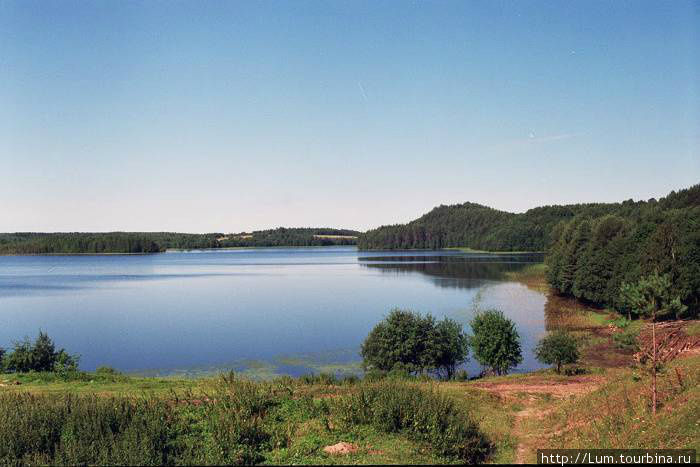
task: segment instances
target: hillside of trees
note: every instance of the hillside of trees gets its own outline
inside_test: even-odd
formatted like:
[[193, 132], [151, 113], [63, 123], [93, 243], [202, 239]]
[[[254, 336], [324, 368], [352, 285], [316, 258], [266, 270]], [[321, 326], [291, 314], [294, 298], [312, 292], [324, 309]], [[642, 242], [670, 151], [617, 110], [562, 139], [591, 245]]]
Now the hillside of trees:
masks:
[[191, 234], [164, 232], [135, 233], [129, 232], [87, 233], [0, 233], [0, 254], [66, 254], [89, 253], [97, 254], [106, 253], [154, 253], [172, 249], [200, 249], [230, 247], [312, 246], [341, 245], [355, 244], [358, 232], [352, 230], [323, 228], [279, 228], [248, 233], [230, 234], [217, 233]]
[[620, 292], [623, 284], [635, 284], [642, 278], [653, 274], [667, 275], [670, 280], [669, 297], [678, 297], [687, 308], [685, 313], [690, 316], [697, 316], [700, 309], [700, 184], [687, 189], [672, 193], [658, 201], [652, 200], [641, 203], [623, 203], [613, 212], [598, 217], [579, 215], [567, 222], [558, 224], [551, 233], [552, 241], [546, 257], [549, 283], [563, 295], [569, 295], [598, 305], [607, 306], [624, 311], [625, 304]]
[[358, 240], [358, 247], [363, 250], [384, 249], [436, 249], [454, 247], [466, 247], [474, 249], [494, 251], [544, 251], [551, 240], [551, 232], [558, 223], [572, 219], [578, 215], [597, 217], [620, 209], [621, 205], [597, 203], [560, 206], [547, 206], [535, 208], [521, 214], [511, 213], [472, 203], [453, 205], [441, 205], [419, 218], [406, 224], [385, 226], [363, 233]]
[[619, 294], [622, 283], [634, 283], [650, 273], [669, 274], [672, 285], [671, 295], [679, 297], [690, 315], [697, 315], [700, 307], [700, 184], [656, 200], [640, 201], [629, 200], [619, 203], [597, 203], [538, 207], [521, 214], [510, 213], [471, 203], [438, 207], [408, 224], [379, 227], [358, 237], [358, 247], [363, 250], [384, 249], [434, 249], [458, 247], [495, 251], [545, 251], [550, 284], [563, 295], [568, 295], [602, 306], [610, 306], [620, 310]]
[[473, 203], [439, 206], [417, 219], [406, 224], [383, 226], [360, 235], [357, 243], [360, 250], [405, 249], [434, 249], [461, 247], [492, 251], [544, 251], [554, 242], [553, 231], [558, 224], [578, 218], [599, 218], [606, 215], [615, 215], [627, 218], [637, 218], [641, 212], [651, 208], [665, 210], [696, 206], [698, 202], [697, 186], [671, 195], [660, 200], [637, 201], [629, 200], [619, 203], [593, 203], [569, 205], [556, 205], [533, 208], [524, 213], [516, 214]]

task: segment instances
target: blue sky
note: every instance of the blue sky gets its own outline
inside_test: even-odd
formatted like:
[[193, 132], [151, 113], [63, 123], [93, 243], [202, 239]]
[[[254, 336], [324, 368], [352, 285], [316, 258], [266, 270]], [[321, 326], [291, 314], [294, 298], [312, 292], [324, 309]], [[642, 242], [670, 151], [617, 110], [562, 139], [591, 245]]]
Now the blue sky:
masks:
[[567, 2], [423, 1], [258, 1], [171, 1], [0, 1], [0, 231], [102, 231], [113, 230], [238, 231], [281, 226], [332, 226], [363, 229], [413, 219], [436, 205], [472, 201], [517, 213], [539, 205], [657, 197], [700, 181], [700, 2], [590, 1]]

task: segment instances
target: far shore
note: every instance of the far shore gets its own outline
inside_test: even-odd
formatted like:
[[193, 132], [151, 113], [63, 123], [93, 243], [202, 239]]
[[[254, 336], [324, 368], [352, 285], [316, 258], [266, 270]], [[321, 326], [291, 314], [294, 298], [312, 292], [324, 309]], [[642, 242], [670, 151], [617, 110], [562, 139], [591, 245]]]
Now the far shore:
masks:
[[[300, 249], [323, 248], [356, 247], [356, 245], [306, 245], [302, 246], [288, 245], [286, 246], [251, 246], [229, 247], [205, 248], [192, 248], [188, 249], [184, 248], [169, 248], [163, 251], [155, 252], [103, 252], [99, 253], [91, 252], [40, 253], [0, 253], [0, 256], [110, 256], [133, 255], [142, 256], [176, 252], [199, 251], [251, 250], [262, 249], [281, 249], [296, 248]], [[467, 247], [447, 247], [439, 249], [418, 249], [414, 248], [402, 249], [358, 249], [358, 252], [385, 252], [408, 251], [432, 251], [436, 252], [445, 251], [457, 251], [467, 253], [494, 254], [544, 254], [544, 251], [500, 251], [478, 250]]]

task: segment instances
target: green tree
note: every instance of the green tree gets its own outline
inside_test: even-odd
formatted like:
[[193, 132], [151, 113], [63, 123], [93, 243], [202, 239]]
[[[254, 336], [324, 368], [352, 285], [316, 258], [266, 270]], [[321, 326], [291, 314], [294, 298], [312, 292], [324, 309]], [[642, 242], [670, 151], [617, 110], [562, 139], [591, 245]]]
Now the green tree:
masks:
[[428, 314], [425, 318], [417, 313], [404, 310], [395, 309], [381, 322], [374, 327], [362, 344], [361, 351], [365, 368], [369, 370], [374, 369], [389, 371], [398, 365], [410, 372], [421, 372], [427, 363], [425, 357], [426, 347], [434, 327], [434, 318]]
[[522, 354], [519, 335], [513, 322], [504, 316], [500, 310], [493, 309], [479, 312], [470, 322], [473, 334], [469, 340], [474, 356], [481, 365], [487, 367], [494, 373], [498, 375], [507, 374], [509, 370], [522, 362]]
[[22, 341], [15, 342], [13, 346], [13, 350], [4, 356], [4, 370], [10, 372], [27, 372], [33, 370], [32, 346], [31, 341], [27, 338]]
[[556, 373], [560, 373], [562, 364], [567, 364], [576, 363], [579, 358], [579, 353], [577, 343], [574, 337], [565, 332], [558, 331], [549, 334], [540, 340], [535, 350], [535, 355], [540, 362], [550, 365], [556, 365]]
[[581, 293], [577, 290], [573, 289], [577, 271], [584, 265], [585, 254], [591, 235], [591, 222], [587, 219], [583, 219], [576, 224], [570, 242], [564, 247], [562, 262], [559, 285], [559, 290], [564, 293], [570, 294]]
[[429, 314], [424, 316], [417, 313], [398, 309], [392, 311], [385, 319], [374, 327], [362, 344], [361, 353], [365, 370], [373, 370], [388, 371], [400, 369], [412, 373], [435, 372], [438, 376], [449, 379], [453, 378], [457, 367], [466, 361], [468, 354], [468, 344], [467, 337], [460, 324], [453, 320], [446, 318], [438, 322]]
[[464, 332], [461, 324], [449, 318], [446, 318], [436, 323], [427, 346], [428, 348], [426, 366], [433, 368], [445, 379], [450, 380], [454, 378], [458, 366], [464, 363], [468, 357], [468, 337]]
[[620, 293], [620, 300], [628, 311], [642, 317], [650, 318], [652, 323], [652, 412], [656, 415], [657, 399], [656, 375], [657, 371], [657, 348], [655, 326], [657, 318], [672, 315], [676, 317], [683, 313], [687, 307], [681, 303], [679, 296], [672, 296], [672, 286], [669, 274], [660, 275], [657, 271], [652, 274], [641, 278], [636, 284], [623, 284]]
[[59, 370], [64, 371], [77, 370], [78, 364], [78, 357], [68, 354], [63, 348], [56, 352], [54, 343], [46, 333], [40, 331], [39, 335], [33, 344], [28, 338], [14, 344], [13, 351], [5, 355], [3, 359], [4, 370], [14, 372], [45, 371], [47, 372]]
[[54, 343], [46, 333], [40, 331], [39, 335], [32, 346], [31, 351], [32, 370], [37, 371], [52, 371], [58, 353], [56, 352]]

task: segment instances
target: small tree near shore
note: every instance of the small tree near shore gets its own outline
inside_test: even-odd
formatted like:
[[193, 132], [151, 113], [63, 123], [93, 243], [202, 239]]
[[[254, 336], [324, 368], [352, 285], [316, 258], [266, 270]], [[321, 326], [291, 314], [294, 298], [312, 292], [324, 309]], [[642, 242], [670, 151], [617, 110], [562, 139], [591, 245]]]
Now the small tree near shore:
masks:
[[510, 369], [515, 367], [523, 361], [519, 335], [514, 323], [499, 310], [492, 309], [478, 312], [471, 322], [473, 336], [469, 339], [475, 359], [483, 366], [487, 367], [493, 373], [500, 375], [507, 374]]
[[535, 355], [540, 362], [550, 365], [556, 365], [555, 372], [560, 375], [562, 365], [576, 363], [579, 358], [579, 353], [577, 343], [574, 337], [565, 332], [559, 331], [549, 334], [540, 340], [535, 350]]
[[5, 371], [22, 373], [32, 371], [42, 372], [63, 371], [74, 371], [78, 369], [78, 356], [68, 354], [64, 349], [56, 351], [55, 346], [51, 338], [45, 333], [40, 331], [39, 335], [33, 343], [27, 338], [22, 341], [14, 343], [14, 347], [12, 351], [2, 356], [2, 370]]
[[458, 366], [466, 361], [468, 356], [468, 347], [467, 338], [460, 324], [448, 318], [438, 321], [430, 314], [426, 315], [404, 310], [395, 309], [382, 321], [375, 326], [362, 344], [361, 353], [365, 369], [386, 372], [399, 369], [411, 373], [420, 373], [431, 372], [444, 379], [452, 379]]
[[660, 275], [657, 271], [652, 274], [644, 277], [634, 284], [622, 284], [620, 294], [620, 301], [626, 309], [641, 317], [650, 318], [652, 323], [652, 360], [651, 364], [652, 382], [652, 413], [656, 415], [657, 403], [657, 386], [656, 382], [657, 366], [657, 347], [655, 325], [657, 318], [671, 315], [678, 317], [688, 308], [681, 303], [679, 296], [671, 297], [671, 280], [668, 274]]

